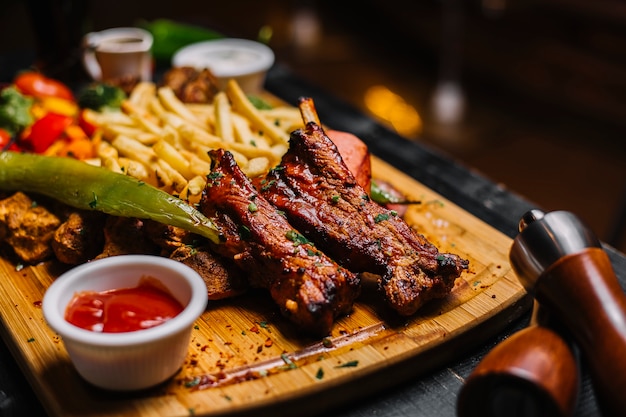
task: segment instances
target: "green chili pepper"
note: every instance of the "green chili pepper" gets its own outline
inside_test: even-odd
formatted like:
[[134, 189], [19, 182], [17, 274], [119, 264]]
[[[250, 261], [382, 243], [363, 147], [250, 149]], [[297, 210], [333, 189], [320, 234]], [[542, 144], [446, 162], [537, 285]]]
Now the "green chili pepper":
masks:
[[139, 21], [138, 25], [151, 32], [154, 39], [152, 49], [152, 54], [157, 61], [169, 62], [177, 51], [181, 48], [193, 43], [222, 38], [225, 36], [214, 30], [197, 25], [190, 24], [186, 24], [167, 19], [157, 19], [151, 22], [143, 21]]
[[5, 151], [0, 153], [0, 189], [6, 190], [38, 193], [55, 199], [63, 203], [79, 209], [94, 210], [117, 216], [150, 219], [165, 224], [179, 227], [205, 237], [216, 243], [220, 241], [219, 228], [207, 217], [187, 203], [180, 199], [132, 177], [117, 173], [70, 158], [44, 156], [40, 155]]

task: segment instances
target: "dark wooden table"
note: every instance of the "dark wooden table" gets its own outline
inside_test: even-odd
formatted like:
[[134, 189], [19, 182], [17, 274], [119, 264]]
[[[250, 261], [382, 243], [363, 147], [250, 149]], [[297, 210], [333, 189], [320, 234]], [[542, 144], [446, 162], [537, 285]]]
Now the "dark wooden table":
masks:
[[[394, 166], [512, 238], [516, 236], [518, 221], [525, 212], [533, 208], [540, 208], [513, 192], [494, 183], [468, 168], [417, 142], [408, 141], [382, 126], [355, 109], [319, 88], [308, 84], [280, 66], [274, 66], [268, 75], [266, 86], [267, 90], [295, 106], [299, 97], [306, 96], [313, 98], [321, 120], [336, 129], [350, 131], [364, 140], [373, 154]], [[400, 380], [390, 388], [375, 395], [353, 401], [325, 411], [324, 416], [346, 417], [383, 416], [447, 417], [456, 415], [456, 400], [463, 383], [483, 357], [498, 343], [527, 325], [530, 317], [528, 313], [511, 322], [502, 332], [479, 344], [468, 343], [467, 349], [459, 354], [458, 359], [428, 374]], [[6, 345], [2, 343], [0, 347], [0, 416], [46, 416], [45, 411], [22, 374]], [[575, 412], [576, 417], [600, 416], [587, 372], [583, 367], [581, 392], [578, 406]], [[626, 257], [607, 245], [606, 249], [612, 261], [622, 287], [626, 289]]]

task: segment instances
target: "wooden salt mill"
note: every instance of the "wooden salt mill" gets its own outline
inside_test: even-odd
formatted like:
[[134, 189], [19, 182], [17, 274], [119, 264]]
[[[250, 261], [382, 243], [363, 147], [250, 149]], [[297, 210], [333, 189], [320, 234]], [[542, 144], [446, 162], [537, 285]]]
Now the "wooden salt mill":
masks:
[[[569, 212], [557, 211], [546, 214], [538, 210], [531, 210], [522, 217], [519, 228], [521, 233], [515, 238], [510, 253], [511, 264], [524, 288], [560, 323], [565, 327], [579, 349], [589, 370], [600, 409], [604, 416], [626, 416], [626, 297], [616, 277], [609, 258], [597, 238], [578, 218]], [[515, 344], [515, 349], [521, 350], [534, 348], [526, 344]], [[525, 415], [546, 415], [539, 409], [537, 413]], [[532, 372], [534, 368], [532, 361], [527, 371]], [[553, 367], [555, 375], [563, 371]], [[469, 376], [467, 383], [471, 383], [473, 375]], [[458, 405], [462, 405], [462, 394]], [[459, 413], [463, 412], [459, 406]]]

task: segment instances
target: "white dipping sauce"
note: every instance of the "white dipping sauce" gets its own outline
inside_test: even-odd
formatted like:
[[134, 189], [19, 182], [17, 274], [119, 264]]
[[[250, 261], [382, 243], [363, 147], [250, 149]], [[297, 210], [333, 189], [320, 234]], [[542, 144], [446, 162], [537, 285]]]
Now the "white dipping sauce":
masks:
[[258, 42], [242, 39], [235, 39], [229, 38], [196, 43], [183, 48], [174, 55], [172, 62], [174, 67], [189, 66], [199, 69], [209, 68], [217, 77], [232, 77], [267, 71], [274, 61], [274, 54], [268, 46]]

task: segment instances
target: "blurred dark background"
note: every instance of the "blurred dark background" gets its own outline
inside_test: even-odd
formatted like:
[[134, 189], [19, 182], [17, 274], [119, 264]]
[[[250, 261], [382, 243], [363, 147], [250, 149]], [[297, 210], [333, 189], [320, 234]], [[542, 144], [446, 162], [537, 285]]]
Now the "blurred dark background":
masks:
[[33, 1], [1, 0], [0, 13], [0, 81], [8, 81], [21, 66], [38, 63], [63, 76], [81, 77], [74, 48], [83, 32], [111, 27], [134, 25], [141, 20], [164, 18], [205, 26], [231, 36], [253, 39], [267, 33], [278, 63], [291, 69], [295, 74], [360, 109], [412, 141], [434, 148], [547, 210], [566, 209], [579, 215], [601, 238], [624, 252], [626, 245], [623, 220], [626, 207], [626, 4], [616, 0], [547, 0], [541, 1], [527, 0], [373, 0], [356, 2], [267, 0], [260, 2], [231, 0], [227, 1], [75, 1], [65, 0]]

